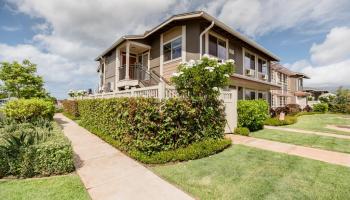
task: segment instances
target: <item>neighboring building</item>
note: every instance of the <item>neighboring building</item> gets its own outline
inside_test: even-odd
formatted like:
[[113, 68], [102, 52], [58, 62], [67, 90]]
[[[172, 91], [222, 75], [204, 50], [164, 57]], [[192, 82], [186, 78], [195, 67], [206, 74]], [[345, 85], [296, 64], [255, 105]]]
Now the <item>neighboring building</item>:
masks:
[[270, 90], [277, 90], [281, 86], [271, 81], [271, 62], [279, 61], [279, 58], [255, 42], [229, 27], [203, 11], [194, 12], [175, 15], [171, 17], [159, 25], [141, 35], [127, 35], [122, 37], [95, 59], [99, 62], [98, 72], [100, 77], [99, 92], [106, 92], [122, 90], [126, 90], [132, 87], [145, 87], [155, 85], [161, 82], [169, 83], [170, 78], [177, 68], [180, 62], [200, 59], [202, 55], [206, 54], [216, 57], [221, 60], [234, 59], [236, 67], [235, 74], [231, 77], [232, 83], [230, 87], [237, 89], [238, 95], [238, 99], [255, 99], [262, 98], [271, 101]]
[[281, 86], [281, 89], [275, 90], [271, 90], [271, 97], [272, 95], [271, 103], [271, 107], [282, 107], [288, 104], [299, 104], [303, 109], [307, 104], [307, 97], [309, 93], [303, 91], [303, 79], [309, 79], [309, 77], [302, 73], [294, 72], [284, 67], [278, 63], [272, 63], [271, 68], [271, 74], [272, 82], [277, 84]]
[[321, 95], [329, 93], [330, 92], [326, 89], [318, 88], [305, 87], [304, 90], [306, 92], [310, 93], [311, 96], [313, 101], [318, 101], [318, 99]]

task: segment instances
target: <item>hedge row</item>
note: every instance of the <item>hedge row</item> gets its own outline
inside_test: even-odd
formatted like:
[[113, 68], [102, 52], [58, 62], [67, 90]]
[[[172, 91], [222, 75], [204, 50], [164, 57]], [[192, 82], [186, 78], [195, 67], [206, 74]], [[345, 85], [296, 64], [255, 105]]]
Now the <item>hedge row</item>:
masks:
[[194, 105], [184, 99], [177, 98], [162, 100], [151, 98], [114, 98], [112, 99], [96, 99], [82, 100], [78, 101], [79, 113], [82, 126], [104, 139], [121, 150], [129, 153], [136, 152], [149, 156], [164, 151], [170, 151], [185, 147], [196, 142], [208, 139], [223, 139], [225, 123], [224, 108], [219, 101], [209, 106]]
[[[74, 171], [73, 155], [73, 151], [69, 141], [62, 133], [57, 124], [53, 123], [53, 130], [50, 131], [47, 127], [38, 127], [35, 124], [35, 129], [36, 133], [41, 135], [40, 140], [44, 140], [32, 145], [28, 145], [28, 138], [21, 138], [20, 135], [23, 137], [33, 133], [32, 124], [27, 123], [23, 124], [10, 124], [6, 127], [2, 127], [0, 132], [2, 137], [0, 140], [0, 178], [6, 176], [28, 177], [39, 176], [44, 176], [64, 174]], [[5, 138], [12, 137], [11, 143], [6, 142]], [[9, 133], [8, 132], [11, 128], [13, 132]], [[17, 139], [15, 144], [13, 138]], [[38, 141], [37, 137], [34, 138]], [[45, 136], [41, 134], [46, 134]]]
[[78, 102], [75, 100], [64, 100], [63, 102], [62, 100], [63, 110], [64, 115], [72, 119], [77, 119], [79, 117]]
[[284, 120], [279, 120], [279, 118], [278, 117], [274, 117], [266, 119], [264, 123], [265, 125], [274, 126], [279, 126], [290, 125], [296, 123], [298, 119], [297, 120], [297, 116], [285, 116]]
[[22, 122], [35, 120], [39, 118], [43, 118], [47, 119], [52, 120], [55, 110], [54, 104], [51, 101], [43, 99], [20, 99], [16, 100], [12, 100], [6, 103], [3, 109], [2, 110], [6, 117]]

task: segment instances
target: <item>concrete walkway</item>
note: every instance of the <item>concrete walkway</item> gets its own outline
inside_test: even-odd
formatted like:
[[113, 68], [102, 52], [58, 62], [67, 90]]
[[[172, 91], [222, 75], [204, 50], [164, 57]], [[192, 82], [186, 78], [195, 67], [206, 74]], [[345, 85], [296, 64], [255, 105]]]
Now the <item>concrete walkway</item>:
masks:
[[349, 128], [341, 127], [334, 125], [327, 125], [326, 128], [335, 130], [340, 131], [346, 132], [350, 133], [350, 129]]
[[299, 156], [307, 158], [326, 162], [345, 166], [350, 167], [350, 154], [335, 152], [324, 150], [306, 147], [290, 144], [261, 139], [250, 137], [229, 134], [225, 137], [231, 138], [234, 144], [240, 144], [261, 149], [282, 153]]
[[62, 127], [65, 134], [72, 143], [75, 155], [75, 163], [78, 173], [88, 192], [93, 200], [141, 200], [194, 200], [189, 195], [162, 179], [142, 165], [125, 155], [102, 140], [89, 132], [61, 114], [57, 114], [53, 117]]
[[322, 132], [313, 131], [297, 129], [289, 128], [274, 126], [266, 126], [266, 125], [263, 127], [267, 129], [278, 130], [292, 132], [303, 133], [308, 134], [312, 134], [324, 136], [339, 138], [344, 139], [350, 139], [350, 135], [345, 135], [337, 134]]

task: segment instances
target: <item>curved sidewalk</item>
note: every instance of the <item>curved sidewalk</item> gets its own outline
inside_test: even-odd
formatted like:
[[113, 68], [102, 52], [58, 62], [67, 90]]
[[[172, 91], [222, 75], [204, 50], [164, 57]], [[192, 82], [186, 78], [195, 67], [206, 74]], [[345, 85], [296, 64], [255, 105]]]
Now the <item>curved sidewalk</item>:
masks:
[[282, 153], [293, 155], [321, 161], [345, 166], [350, 167], [350, 154], [336, 152], [318, 149], [307, 147], [284, 143], [267, 140], [244, 136], [230, 134], [225, 137], [231, 138], [234, 144], [240, 144], [261, 149]]
[[266, 125], [263, 127], [267, 129], [278, 130], [292, 132], [300, 133], [311, 134], [319, 135], [324, 136], [339, 138], [344, 139], [350, 139], [350, 135], [344, 135], [331, 133], [321, 132], [305, 130], [289, 128], [273, 126], [268, 126]]
[[193, 198], [184, 192], [159, 177], [139, 163], [125, 155], [85, 129], [81, 127], [71, 120], [60, 114], [55, 114], [54, 118], [62, 127], [64, 133], [68, 138], [71, 141], [75, 155], [75, 165], [78, 173], [88, 192], [93, 200], [136, 200], [140, 199], [145, 200], [193, 200]]

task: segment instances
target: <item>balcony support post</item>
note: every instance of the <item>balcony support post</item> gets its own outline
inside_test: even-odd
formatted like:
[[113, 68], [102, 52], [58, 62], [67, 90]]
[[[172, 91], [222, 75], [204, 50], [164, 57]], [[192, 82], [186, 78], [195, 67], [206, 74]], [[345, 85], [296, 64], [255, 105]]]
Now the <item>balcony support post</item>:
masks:
[[129, 40], [126, 44], [126, 68], [125, 79], [128, 80], [130, 79], [129, 75], [130, 59], [130, 43]]

